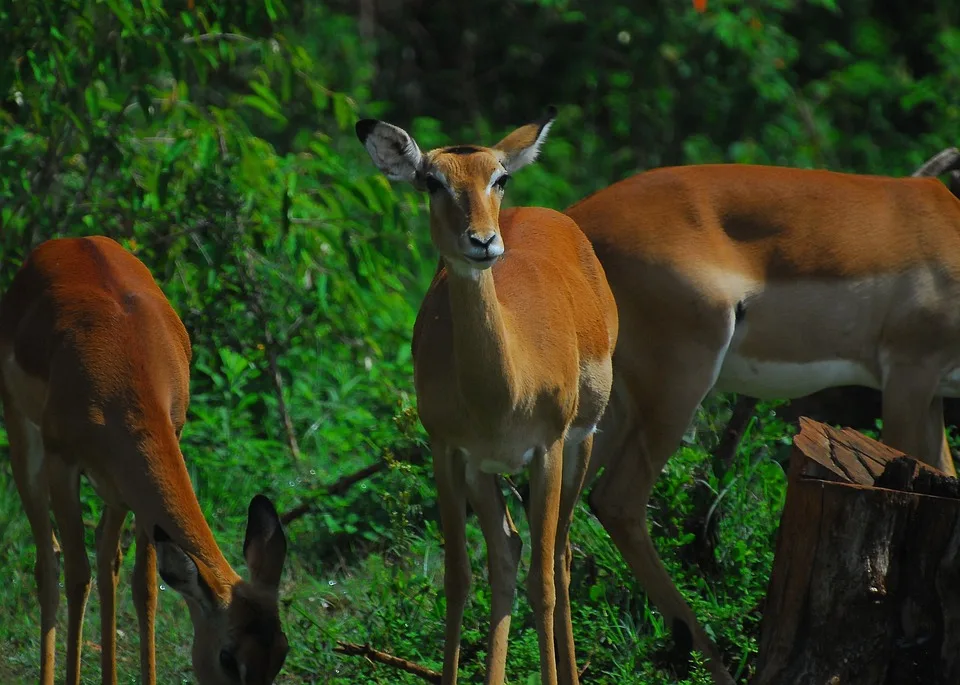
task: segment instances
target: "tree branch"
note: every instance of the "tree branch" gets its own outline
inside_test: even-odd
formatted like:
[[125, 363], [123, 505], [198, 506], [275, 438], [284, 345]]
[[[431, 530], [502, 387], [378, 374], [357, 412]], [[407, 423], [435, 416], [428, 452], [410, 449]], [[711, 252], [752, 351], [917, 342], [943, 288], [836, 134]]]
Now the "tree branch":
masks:
[[194, 44], [221, 41], [220, 40], [232, 42], [249, 43], [253, 43], [257, 41], [247, 36], [241, 34], [225, 32], [217, 32], [192, 36], [186, 35], [181, 38], [181, 42], [185, 44]]
[[302, 503], [281, 516], [281, 520], [284, 525], [301, 518], [316, 508], [316, 499], [323, 495], [335, 495], [344, 493], [357, 483], [367, 479], [387, 468], [387, 461], [379, 461], [341, 478], [329, 486], [319, 489], [320, 491], [312, 495], [310, 500]]
[[440, 672], [430, 669], [416, 663], [373, 648], [369, 645], [362, 645], [348, 642], [338, 641], [333, 650], [338, 653], [350, 656], [361, 656], [373, 662], [389, 666], [417, 676], [430, 683], [440, 683], [442, 675]]
[[379, 461], [362, 468], [339, 479], [330, 485], [318, 487], [310, 494], [306, 500], [281, 516], [281, 522], [285, 525], [299, 519], [316, 510], [318, 500], [322, 497], [343, 494], [353, 486], [385, 470], [390, 465], [391, 461], [397, 461], [413, 464], [422, 464], [425, 458], [423, 449], [417, 444], [390, 457], [386, 456]]

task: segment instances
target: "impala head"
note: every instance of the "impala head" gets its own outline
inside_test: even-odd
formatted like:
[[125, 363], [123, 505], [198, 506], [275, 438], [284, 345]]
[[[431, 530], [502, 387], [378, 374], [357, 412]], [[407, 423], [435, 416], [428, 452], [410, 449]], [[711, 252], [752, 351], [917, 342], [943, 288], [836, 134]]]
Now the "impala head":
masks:
[[431, 238], [448, 266], [459, 272], [473, 272], [490, 268], [503, 253], [504, 247], [499, 228], [499, 213], [505, 187], [512, 173], [535, 160], [556, 115], [556, 108], [550, 107], [542, 119], [519, 128], [491, 147], [464, 145], [442, 147], [423, 153], [413, 138], [401, 128], [379, 120], [363, 119], [356, 124], [356, 133], [380, 171], [393, 180], [405, 180], [430, 194]]
[[257, 494], [250, 503], [243, 551], [250, 574], [250, 581], [237, 581], [228, 591], [229, 596], [219, 598], [193, 558], [174, 543], [159, 526], [154, 531], [158, 570], [165, 583], [187, 599], [194, 628], [192, 656], [194, 671], [200, 685], [271, 685], [282, 666], [288, 650], [288, 643], [280, 623], [278, 609], [278, 590], [287, 544], [280, 520], [272, 503], [264, 496]]

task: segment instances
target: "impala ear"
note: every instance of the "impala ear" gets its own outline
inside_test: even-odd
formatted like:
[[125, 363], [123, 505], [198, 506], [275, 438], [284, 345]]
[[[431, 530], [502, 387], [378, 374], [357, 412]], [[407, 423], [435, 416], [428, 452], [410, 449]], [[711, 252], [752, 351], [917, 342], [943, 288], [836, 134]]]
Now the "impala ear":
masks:
[[496, 144], [493, 149], [503, 153], [502, 163], [509, 173], [513, 172], [531, 163], [537, 158], [540, 147], [545, 140], [551, 126], [557, 115], [556, 107], [550, 106], [543, 117], [539, 120], [521, 127], [512, 132]]
[[379, 170], [392, 180], [400, 180], [414, 183], [418, 172], [423, 164], [423, 156], [419, 147], [413, 138], [404, 130], [391, 124], [373, 119], [364, 119], [357, 122], [355, 126], [356, 134]]
[[276, 590], [279, 585], [287, 549], [287, 543], [280, 519], [273, 505], [266, 496], [258, 494], [250, 502], [248, 513], [248, 520], [243, 549], [243, 553], [253, 582]]
[[916, 177], [939, 176], [944, 173], [960, 168], [960, 150], [954, 147], [950, 147], [943, 150], [923, 163], [912, 175]]

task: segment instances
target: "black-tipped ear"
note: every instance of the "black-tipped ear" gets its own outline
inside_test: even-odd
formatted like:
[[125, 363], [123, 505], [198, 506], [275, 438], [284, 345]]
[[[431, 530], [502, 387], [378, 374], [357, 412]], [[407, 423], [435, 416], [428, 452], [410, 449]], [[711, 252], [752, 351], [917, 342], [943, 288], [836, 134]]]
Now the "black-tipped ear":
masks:
[[416, 183], [417, 174], [424, 162], [423, 154], [414, 139], [404, 130], [394, 125], [374, 119], [362, 119], [355, 126], [357, 136], [380, 171], [392, 180], [399, 180]]
[[494, 149], [503, 153], [502, 162], [507, 171], [511, 173], [531, 163], [537, 158], [541, 146], [546, 138], [550, 128], [557, 115], [557, 108], [551, 105], [547, 107], [545, 114], [539, 120], [520, 127], [505, 137], [495, 145]]
[[376, 119], [371, 119], [362, 119], [356, 122], [355, 127], [356, 134], [361, 143], [365, 143], [370, 134], [378, 122]]
[[541, 127], [546, 125], [553, 121], [557, 117], [558, 113], [556, 106], [552, 105], [548, 105], [543, 116], [540, 120]]
[[243, 548], [243, 552], [253, 582], [276, 589], [279, 585], [287, 549], [287, 543], [280, 519], [272, 502], [262, 494], [258, 494], [251, 500], [248, 510], [248, 521]]
[[916, 177], [939, 176], [947, 172], [960, 168], [960, 151], [955, 147], [950, 147], [943, 150], [932, 157], [925, 162], [916, 170], [911, 175]]

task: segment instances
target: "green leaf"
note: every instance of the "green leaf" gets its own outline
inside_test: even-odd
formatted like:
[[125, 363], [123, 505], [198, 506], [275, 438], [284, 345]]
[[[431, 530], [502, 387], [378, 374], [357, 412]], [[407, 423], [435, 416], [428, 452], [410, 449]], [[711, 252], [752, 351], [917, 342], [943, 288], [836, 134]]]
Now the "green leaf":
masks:
[[262, 98], [272, 106], [279, 109], [281, 105], [279, 101], [274, 94], [268, 85], [267, 85], [253, 81], [248, 85]]
[[333, 103], [334, 114], [338, 125], [341, 130], [346, 130], [352, 125], [354, 117], [354, 113], [349, 101], [346, 96], [340, 93], [334, 93], [332, 97]]
[[124, 26], [126, 30], [130, 32], [131, 36], [137, 36], [137, 31], [130, 13], [125, 3], [114, 0], [105, 0], [106, 4], [117, 18]]
[[185, 138], [181, 138], [172, 145], [167, 148], [167, 152], [164, 156], [163, 163], [165, 167], [168, 167], [180, 157], [182, 153], [191, 143], [191, 141]]
[[274, 106], [269, 102], [258, 96], [251, 95], [247, 95], [241, 98], [241, 102], [258, 110], [268, 117], [286, 125], [287, 120], [285, 116], [281, 113], [278, 108]]

